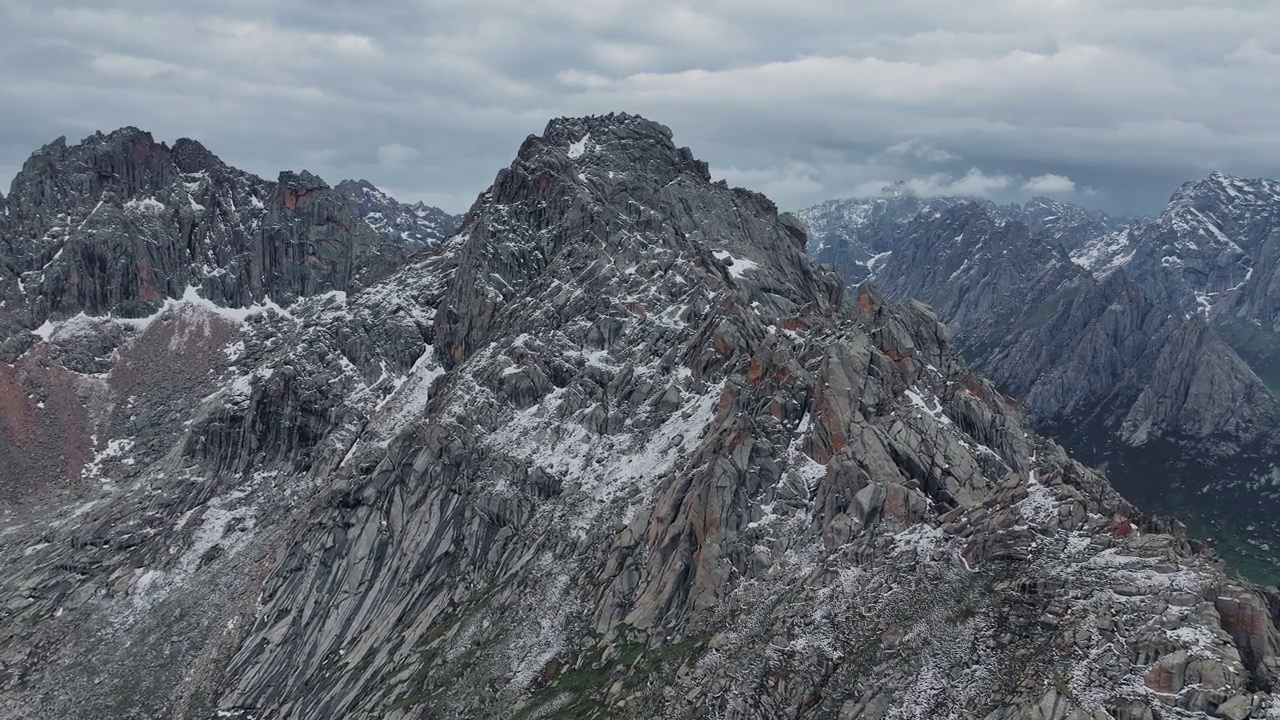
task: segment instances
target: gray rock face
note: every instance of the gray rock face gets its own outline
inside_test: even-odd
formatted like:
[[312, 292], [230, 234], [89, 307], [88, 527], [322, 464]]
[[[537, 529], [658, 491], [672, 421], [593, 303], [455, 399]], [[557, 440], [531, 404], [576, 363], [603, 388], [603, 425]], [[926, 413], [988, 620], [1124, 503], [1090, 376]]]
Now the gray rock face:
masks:
[[1173, 195], [1167, 208], [1158, 218], [1134, 226], [1129, 232], [1104, 236], [1081, 250], [1079, 261], [1093, 269], [1124, 266], [1130, 277], [1164, 305], [1207, 317], [1213, 327], [1273, 390], [1280, 386], [1280, 331], [1276, 327], [1275, 277], [1277, 265], [1276, 239], [1280, 229], [1280, 183], [1266, 179], [1248, 180], [1216, 173], [1203, 180], [1186, 184]]
[[436, 255], [419, 259], [363, 290], [235, 311], [194, 300], [175, 301], [144, 325], [102, 318], [59, 323], [13, 367], [19, 373], [51, 368], [46, 384], [78, 382], [60, 358], [103, 363], [94, 381], [88, 461], [79, 480], [4, 511], [0, 549], [11, 560], [0, 574], [0, 717], [363, 718], [498, 717], [957, 718], [1022, 719], [1276, 717], [1278, 597], [1242, 582], [1173, 523], [1137, 512], [1099, 476], [1029, 430], [1011, 402], [957, 359], [944, 328], [924, 305], [887, 303], [868, 285], [846, 297], [841, 280], [805, 257], [805, 233], [762, 195], [710, 182], [706, 165], [672, 143], [669, 129], [632, 115], [555, 120], [524, 144]]
[[925, 209], [941, 211], [966, 201], [955, 198], [926, 199], [898, 191], [883, 197], [861, 200], [832, 200], [797, 213], [809, 234], [808, 251], [816, 261], [832, 265], [854, 286], [873, 275], [877, 265], [889, 257], [904, 225]]
[[97, 134], [71, 147], [62, 138], [32, 155], [14, 181], [7, 205], [7, 226], [4, 231], [6, 276], [0, 280], [3, 311], [28, 328], [80, 314], [134, 317], [148, 314], [167, 298], [181, 298], [189, 286], [217, 304], [242, 307], [271, 298], [282, 303], [332, 290], [355, 290], [384, 275], [404, 257], [403, 249], [366, 225], [349, 202], [311, 173], [283, 173], [272, 183], [229, 167], [195, 141], [179, 140], [172, 150], [144, 132], [128, 127], [107, 135]]
[[456, 231], [462, 219], [422, 202], [411, 204], [399, 202], [365, 180], [344, 180], [334, 188], [356, 204], [362, 217], [369, 226], [403, 244], [411, 250], [416, 251], [430, 248], [440, 244]]
[[1107, 234], [1128, 226], [1128, 222], [1074, 204], [1043, 197], [1036, 197], [1021, 205], [1013, 204], [997, 208], [1005, 219], [1020, 221], [1027, 226], [1033, 235], [1044, 237], [1060, 246], [1068, 253], [1075, 254], [1092, 241]]
[[990, 207], [975, 203], [960, 203], [946, 210], [923, 212], [902, 226], [898, 248], [877, 269], [875, 280], [895, 297], [924, 299], [933, 305], [941, 316], [963, 331], [956, 337], [973, 359], [981, 361], [990, 349], [999, 347], [1059, 307], [1088, 282], [1089, 274], [1071, 262], [1065, 251], [1051, 238], [1031, 234], [1025, 224], [1001, 220], [990, 213]]

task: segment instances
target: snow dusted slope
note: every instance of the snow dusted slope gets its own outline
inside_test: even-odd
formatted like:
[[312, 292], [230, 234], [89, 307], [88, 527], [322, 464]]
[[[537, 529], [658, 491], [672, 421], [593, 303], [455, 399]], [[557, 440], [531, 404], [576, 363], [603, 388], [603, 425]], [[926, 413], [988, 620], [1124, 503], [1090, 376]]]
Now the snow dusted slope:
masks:
[[[175, 303], [103, 358], [110, 421], [95, 432], [102, 449], [73, 495], [44, 497], [4, 519], [0, 551], [17, 560], [3, 570], [6, 687], [0, 717], [385, 718], [471, 717], [984, 718], [1177, 718], [1276, 715], [1277, 637], [1267, 593], [1238, 580], [1170, 523], [1141, 514], [1055, 445], [1028, 432], [1010, 402], [956, 359], [937, 320], [922, 306], [887, 304], [867, 287], [845, 298], [840, 281], [804, 257], [805, 234], [762, 195], [710, 182], [706, 165], [672, 143], [669, 129], [632, 115], [555, 120], [524, 143], [441, 252], [359, 292], [332, 293], [230, 319], [194, 301]], [[147, 343], [191, 374], [187, 392], [124, 384], [146, 370]], [[58, 354], [67, 333], [59, 326], [29, 352]]]
[[[440, 369], [429, 344], [432, 310], [448, 270], [442, 258], [412, 265], [402, 277], [351, 297], [335, 291], [283, 307], [222, 308], [190, 291], [146, 319], [128, 320], [82, 315], [52, 325], [47, 337], [22, 356], [4, 379], [9, 397], [19, 387], [33, 396], [24, 413], [44, 424], [41, 435], [8, 435], [28, 452], [55, 440], [79, 455], [80, 462], [53, 492], [26, 489], [0, 519], [0, 551], [11, 560], [0, 578], [6, 599], [4, 666], [9, 672], [0, 716], [113, 718], [131, 715], [208, 717], [193, 707], [188, 674], [199, 673], [237, 613], [254, 605], [246, 585], [262, 581], [273, 551], [299, 516], [333, 481], [332, 473], [364, 446], [383, 447], [396, 430], [419, 418]], [[76, 372], [88, 355], [93, 373]], [[5, 421], [17, 419], [7, 405]]]
[[1034, 197], [1022, 205], [1014, 204], [998, 207], [999, 214], [1006, 219], [1019, 221], [1027, 225], [1032, 234], [1048, 238], [1069, 253], [1073, 253], [1084, 244], [1108, 233], [1125, 228], [1129, 223], [1075, 204], [1044, 197]]
[[1081, 250], [1077, 260], [1097, 273], [1120, 267], [1162, 305], [1185, 313], [1201, 313], [1273, 388], [1280, 387], [1280, 327], [1278, 323], [1275, 275], [1280, 269], [1280, 182], [1264, 179], [1247, 179], [1216, 173], [1204, 179], [1181, 186], [1158, 219], [1136, 224], [1125, 232], [1107, 236]]

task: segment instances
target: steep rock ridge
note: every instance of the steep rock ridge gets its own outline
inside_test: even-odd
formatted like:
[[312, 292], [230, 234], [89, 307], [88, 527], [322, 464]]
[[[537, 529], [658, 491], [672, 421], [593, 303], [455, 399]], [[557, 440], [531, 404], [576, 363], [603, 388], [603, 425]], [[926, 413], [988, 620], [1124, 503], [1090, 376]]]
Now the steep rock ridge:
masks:
[[11, 361], [31, 338], [14, 337], [13, 325], [35, 329], [47, 320], [62, 320], [80, 313], [137, 317], [149, 314], [167, 298], [180, 298], [190, 286], [218, 304], [243, 307], [270, 297], [283, 302], [332, 290], [353, 290], [385, 274], [403, 258], [403, 249], [366, 225], [349, 202], [312, 174], [284, 172], [272, 183], [230, 167], [194, 140], [178, 140], [172, 149], [136, 128], [124, 128], [107, 135], [97, 134], [74, 146], [60, 139], [33, 154], [14, 181], [6, 204], [5, 271], [0, 278], [0, 313], [7, 315], [6, 360]]
[[[881, 625], [894, 587], [924, 587], [941, 580], [1006, 616], [998, 583], [1018, 584], [1037, 531], [1013, 540], [993, 530], [1010, 519], [1064, 517], [1110, 544], [1130, 533], [1133, 511], [1087, 471], [1024, 431], [993, 389], [963, 372], [943, 347], [943, 332], [922, 308], [890, 309], [864, 290], [854, 312], [836, 307], [837, 286], [804, 263], [791, 228], [759, 196], [709, 185], [705, 168], [671, 145], [666, 129], [626, 116], [553, 122], [541, 138], [532, 138], [470, 213], [462, 232], [457, 274], [437, 316], [437, 344], [450, 371], [427, 406], [434, 420], [400, 436], [387, 456], [288, 553], [298, 572], [265, 587], [262, 617], [232, 664], [221, 706], [226, 713], [499, 716], [664, 716], [687, 713], [744, 717], [945, 715], [954, 704], [995, 717], [1082, 717], [1108, 706], [1119, 717], [1145, 717], [1144, 687], [1175, 693], [1171, 704], [1197, 710], [1256, 705], [1243, 691], [1254, 679], [1219, 670], [1220, 660], [1197, 666], [1219, 691], [1186, 688], [1187, 666], [1159, 623], [1135, 634], [1137, 661], [1076, 674], [1052, 689], [1053, 661], [1012, 678], [1002, 672], [1016, 657], [1060, 653], [1096, 618], [1085, 606], [1106, 602], [1121, 577], [1145, 584], [1147, 560], [1077, 542], [1081, 565], [1125, 567], [1121, 572], [1077, 570], [1086, 597], [1065, 642], [1021, 647], [995, 647], [976, 670], [965, 657], [938, 657], [936, 638], [904, 632], [884, 658], [881, 635], [907, 629]], [[997, 636], [984, 611], [907, 603], [909, 617], [961, 617], [944, 643], [982, 647]], [[933, 524], [939, 513], [983, 525], [983, 503], [1008, 514], [953, 546]], [[1147, 524], [1142, 546], [1170, 559], [1189, 549]], [[1268, 684], [1275, 629], [1265, 629], [1253, 667]], [[325, 611], [309, 612], [336, 585], [358, 591]], [[1196, 625], [1214, 613], [1207, 598], [1173, 621]], [[974, 694], [948, 692], [942, 677], [963, 671]], [[1057, 509], [1073, 482], [1086, 488], [1074, 510]], [[1179, 587], [1198, 587], [1198, 570], [1172, 580]], [[344, 548], [336, 560], [320, 560], [323, 547]], [[1096, 691], [1128, 675], [1135, 685]], [[295, 658], [331, 659], [320, 669]]]
[[[957, 344], [977, 367], [1015, 397], [1034, 418], [1091, 462], [1112, 464], [1113, 479], [1124, 492], [1150, 506], [1178, 514], [1200, 530], [1233, 546], [1233, 556], [1249, 555], [1264, 567], [1257, 577], [1278, 578], [1280, 571], [1269, 549], [1280, 542], [1280, 527], [1269, 512], [1258, 512], [1258, 522], [1243, 522], [1239, 502], [1271, 508], [1280, 497], [1270, 488], [1280, 446], [1280, 408], [1261, 378], [1215, 331], [1216, 323], [1182, 278], [1208, 279], [1192, 269], [1206, 266], [1205, 252], [1243, 257], [1205, 224], [1227, 212], [1210, 206], [1222, 198], [1195, 185], [1187, 185], [1160, 219], [1133, 224], [1071, 254], [1050, 235], [1033, 233], [1022, 222], [1002, 219], [988, 205], [960, 204], [942, 212], [925, 210], [901, 225], [891, 243], [896, 250], [877, 266], [876, 279], [893, 298], [929, 301], [956, 332]], [[1254, 193], [1228, 229], [1260, 237], [1269, 218]], [[1188, 216], [1210, 244], [1177, 235], [1176, 227], [1191, 228]], [[1244, 189], [1219, 177], [1206, 181], [1212, 188], [1232, 187], [1243, 199]], [[1230, 276], [1230, 263], [1212, 261]]]
[[[1280, 717], [1272, 689], [1280, 670], [1274, 609], [1280, 600], [1237, 579], [1169, 522], [1139, 514], [1097, 475], [1028, 430], [1008, 399], [962, 365], [927, 307], [885, 303], [869, 285], [844, 298], [839, 280], [804, 257], [805, 234], [763, 196], [718, 184], [666, 128], [631, 115], [552, 120], [543, 135], [529, 138], [442, 250], [357, 293], [331, 293], [280, 306], [233, 312], [197, 297], [169, 303], [106, 356], [112, 397], [84, 489], [5, 511], [0, 540], [4, 553], [0, 717], [381, 718], [475, 717], [982, 718], [998, 719]], [[145, 362], [160, 346], [190, 375], [185, 391], [144, 379], [174, 372]], [[35, 352], [74, 348], [80, 322], [57, 326]]]
[[447, 213], [440, 209], [421, 202], [410, 204], [399, 202], [365, 180], [344, 180], [333, 188], [358, 206], [360, 214], [372, 228], [393, 238], [410, 249], [415, 251], [439, 245], [457, 230], [462, 218]]

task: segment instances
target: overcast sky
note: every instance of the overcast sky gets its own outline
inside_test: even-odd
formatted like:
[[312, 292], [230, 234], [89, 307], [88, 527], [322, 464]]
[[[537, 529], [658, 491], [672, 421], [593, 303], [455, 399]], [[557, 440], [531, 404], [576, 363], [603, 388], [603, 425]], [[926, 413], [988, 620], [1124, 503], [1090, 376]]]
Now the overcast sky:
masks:
[[899, 179], [922, 194], [965, 193], [1006, 200], [1044, 193], [1117, 212], [1154, 213], [1181, 182], [1218, 170], [1249, 176], [1280, 176], [1280, 1], [1270, 0], [920, 0], [698, 0], [382, 0], [376, 3], [339, 0], [84, 0], [4, 0], [0, 5], [0, 177], [5, 185], [33, 150], [62, 134], [74, 142], [98, 130], [136, 124], [166, 141], [193, 136], [234, 165], [271, 178], [281, 169], [308, 169], [335, 183], [344, 177], [364, 177], [404, 200], [422, 199], [456, 213], [463, 211], [513, 157], [524, 136], [541, 131], [549, 117], [631, 111], [664, 123], [722, 178], [769, 194], [784, 208], [797, 209], [827, 198], [870, 194]]

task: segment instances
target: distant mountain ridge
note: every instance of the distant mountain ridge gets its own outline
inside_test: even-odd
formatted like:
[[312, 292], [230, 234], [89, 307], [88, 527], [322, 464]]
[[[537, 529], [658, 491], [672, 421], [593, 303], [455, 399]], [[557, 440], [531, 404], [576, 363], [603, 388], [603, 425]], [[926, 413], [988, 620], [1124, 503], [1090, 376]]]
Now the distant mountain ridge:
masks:
[[[1280, 577], [1280, 568], [1266, 548], [1280, 547], [1280, 496], [1269, 480], [1280, 462], [1280, 407], [1273, 393], [1277, 382], [1277, 314], [1272, 280], [1280, 270], [1280, 184], [1216, 174], [1181, 187], [1158, 217], [1121, 223], [1063, 202], [1032, 202], [1014, 212], [991, 203], [945, 198], [930, 200], [913, 214], [879, 226], [848, 209], [889, 202], [909, 209], [920, 203], [914, 199], [823, 204], [801, 214], [812, 226], [843, 243], [811, 248], [819, 259], [830, 259], [855, 284], [870, 276], [894, 298], [918, 298], [933, 305], [954, 329], [967, 356], [1084, 457], [1121, 467], [1113, 477], [1123, 491], [1165, 510], [1184, 509], [1190, 522], [1216, 537], [1231, 533], [1237, 550], [1265, 564], [1267, 577]], [[856, 262], [859, 244], [876, 248], [881, 256], [870, 268]], [[1236, 520], [1257, 530], [1237, 533]]]
[[405, 206], [366, 185], [345, 182], [337, 190], [309, 172], [283, 172], [272, 182], [230, 166], [194, 139], [178, 139], [171, 148], [138, 128], [123, 128], [109, 134], [97, 133], [72, 146], [63, 137], [33, 153], [13, 181], [9, 195], [0, 199], [0, 359], [17, 357], [30, 341], [20, 330], [78, 314], [136, 317], [152, 312], [167, 298], [182, 298], [189, 286], [214, 303], [243, 308], [270, 298], [280, 303], [333, 290], [348, 291], [363, 287], [400, 265], [409, 252], [441, 242], [456, 225], [456, 218], [422, 204]]
[[334, 189], [357, 204], [364, 219], [374, 229], [400, 241], [414, 251], [440, 244], [456, 231], [461, 223], [461, 217], [449, 214], [440, 209], [421, 202], [407, 204], [396, 200], [366, 180], [343, 180]]
[[962, 204], [975, 204], [996, 220], [1022, 222], [1033, 235], [1047, 237], [1074, 255], [1096, 238], [1124, 227], [1127, 222], [1074, 204], [1045, 197], [1034, 197], [1023, 204], [999, 205], [991, 201], [957, 196], [922, 197], [890, 186], [882, 196], [827, 201], [796, 213], [810, 231], [809, 252], [816, 260], [836, 266], [854, 285], [874, 274], [874, 266], [887, 259], [896, 246], [895, 238], [902, 233], [905, 225], [926, 210], [937, 213]]

